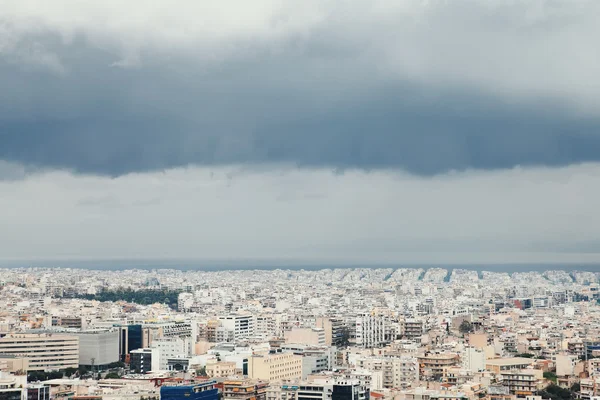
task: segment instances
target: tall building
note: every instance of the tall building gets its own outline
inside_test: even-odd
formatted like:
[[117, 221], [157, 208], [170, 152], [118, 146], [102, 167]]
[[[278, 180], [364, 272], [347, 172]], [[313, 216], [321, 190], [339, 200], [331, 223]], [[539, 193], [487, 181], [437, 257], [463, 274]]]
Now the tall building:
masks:
[[90, 330], [73, 333], [71, 334], [79, 338], [79, 364], [85, 366], [93, 366], [101, 369], [109, 364], [119, 361], [119, 349], [120, 331], [116, 329], [113, 330]]
[[386, 343], [386, 329], [388, 325], [388, 320], [385, 316], [369, 314], [362, 314], [356, 318], [356, 346], [368, 348], [371, 347], [380, 347]]
[[152, 371], [164, 371], [169, 370], [169, 359], [181, 358], [185, 358], [187, 353], [186, 344], [183, 339], [174, 337], [168, 337], [166, 338], [160, 338], [153, 341], [151, 346], [152, 354]]
[[340, 347], [343, 345], [344, 337], [345, 332], [347, 328], [343, 320], [344, 319], [333, 317], [319, 317], [316, 321], [316, 326], [325, 329], [325, 344], [329, 346], [333, 346]]
[[252, 379], [259, 379], [269, 381], [300, 379], [302, 376], [302, 356], [287, 352], [271, 352], [263, 355], [252, 355], [248, 360], [248, 376]]
[[237, 341], [241, 340], [246, 339], [254, 335], [254, 316], [250, 314], [232, 314], [225, 316], [219, 316], [220, 325], [226, 330], [233, 333], [233, 341]]
[[130, 352], [130, 370], [135, 373], [144, 374], [152, 370], [152, 350], [148, 348], [143, 348], [141, 349], [137, 349]]
[[79, 364], [79, 339], [77, 336], [57, 334], [8, 334], [0, 339], [0, 353], [17, 355], [28, 359], [28, 371], [41, 370], [60, 370], [68, 368], [78, 368]]
[[482, 349], [471, 347], [466, 347], [463, 351], [462, 358], [461, 356], [462, 367], [472, 372], [479, 372], [485, 370], [486, 364], [486, 356], [484, 350]]

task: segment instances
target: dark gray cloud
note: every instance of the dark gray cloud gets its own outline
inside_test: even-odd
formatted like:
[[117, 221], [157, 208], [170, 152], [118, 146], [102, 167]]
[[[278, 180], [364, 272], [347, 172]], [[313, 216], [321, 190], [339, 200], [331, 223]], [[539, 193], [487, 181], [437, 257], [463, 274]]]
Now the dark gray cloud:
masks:
[[[99, 37], [79, 28], [66, 39], [49, 17], [45, 30], [32, 32], [14, 28], [18, 22], [3, 25], [14, 37], [0, 54], [0, 86], [4, 88], [0, 104], [0, 160], [46, 168], [65, 168], [80, 172], [114, 175], [194, 164], [202, 165], [290, 163], [302, 166], [341, 169], [402, 169], [425, 176], [452, 170], [510, 168], [517, 165], [559, 166], [600, 160], [600, 118], [594, 113], [577, 113], [577, 107], [588, 108], [597, 91], [578, 85], [546, 81], [564, 73], [572, 77], [574, 71], [562, 66], [538, 79], [534, 75], [546, 60], [540, 52], [534, 66], [514, 60], [541, 42], [529, 39], [551, 31], [566, 32], [564, 36], [545, 38], [562, 50], [572, 22], [584, 15], [553, 8], [557, 14], [527, 25], [517, 17], [520, 7], [508, 10], [473, 9], [482, 19], [462, 17], [458, 21], [486, 36], [485, 24], [503, 31], [492, 55], [476, 53], [486, 44], [465, 39], [466, 31], [450, 18], [465, 8], [463, 4], [455, 10], [444, 7], [429, 12], [427, 22], [440, 24], [438, 38], [425, 27], [414, 31], [394, 27], [394, 22], [407, 22], [405, 13], [380, 19], [382, 27], [373, 26], [373, 36], [365, 28], [374, 16], [359, 21], [353, 34], [346, 19], [329, 13], [320, 23], [306, 23], [308, 34], [296, 29], [269, 41], [270, 33], [215, 40], [215, 45], [188, 44], [171, 48], [163, 43], [142, 46], [139, 38], [132, 46], [122, 45], [129, 37], [118, 30]], [[484, 73], [494, 60], [501, 60], [510, 43], [519, 48], [509, 55], [505, 67]], [[475, 49], [470, 55], [465, 48], [447, 49], [450, 38], [463, 39]], [[393, 32], [404, 48], [389, 44]], [[416, 42], [411, 44], [403, 35], [413, 32]], [[525, 46], [518, 47], [520, 35], [527, 33]], [[435, 49], [445, 50], [445, 56], [435, 55]], [[519, 92], [515, 87], [525, 87], [528, 93]], [[398, 64], [398, 56], [408, 60]]]

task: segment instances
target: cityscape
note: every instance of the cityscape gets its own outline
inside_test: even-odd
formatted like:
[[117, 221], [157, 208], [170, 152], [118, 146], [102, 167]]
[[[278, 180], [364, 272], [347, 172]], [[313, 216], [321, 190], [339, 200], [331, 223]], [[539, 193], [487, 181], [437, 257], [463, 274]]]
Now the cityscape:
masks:
[[540, 400], [595, 400], [600, 389], [600, 272], [555, 270], [510, 273], [484, 269], [406, 268], [285, 269], [204, 271], [165, 269], [104, 270], [42, 267], [0, 269], [0, 399], [155, 399], [206, 398], [278, 400], [332, 399], [457, 400]]
[[0, 400], [600, 400], [600, 0], [0, 0]]

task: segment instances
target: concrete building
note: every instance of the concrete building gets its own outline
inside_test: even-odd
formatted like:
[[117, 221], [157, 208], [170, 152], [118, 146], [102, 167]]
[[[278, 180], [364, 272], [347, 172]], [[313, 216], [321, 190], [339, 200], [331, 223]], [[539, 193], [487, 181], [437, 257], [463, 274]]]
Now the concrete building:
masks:
[[263, 355], [252, 355], [248, 360], [248, 377], [252, 379], [258, 379], [270, 381], [300, 379], [302, 376], [302, 357], [289, 352], [271, 352]]
[[23, 357], [11, 354], [0, 354], [0, 371], [3, 371], [13, 373], [21, 373], [29, 371], [29, 363], [28, 358]]
[[130, 369], [133, 373], [142, 374], [149, 373], [152, 369], [152, 350], [148, 348], [143, 348], [130, 351]]
[[185, 358], [187, 354], [186, 342], [182, 339], [177, 337], [166, 337], [155, 339], [152, 343], [151, 347], [152, 355], [152, 363], [151, 370], [154, 372], [169, 370], [169, 359]]
[[221, 316], [219, 317], [220, 325], [228, 332], [232, 332], [233, 341], [237, 341], [241, 340], [246, 339], [254, 335], [254, 316], [250, 314], [231, 314], [233, 315]]
[[499, 374], [500, 373], [506, 371], [525, 369], [532, 365], [536, 361], [528, 358], [524, 358], [514, 357], [512, 358], [506, 358], [490, 359], [486, 361], [486, 370]]
[[92, 366], [102, 369], [111, 363], [118, 362], [120, 357], [119, 352], [119, 341], [120, 339], [119, 330], [92, 330], [70, 333], [79, 338], [79, 364], [85, 366]]
[[25, 388], [27, 385], [27, 375], [14, 375], [0, 370], [0, 399], [13, 400], [21, 400], [27, 398], [27, 389]]
[[510, 394], [516, 395], [519, 398], [523, 398], [534, 395], [537, 391], [542, 389], [545, 385], [543, 378], [543, 374], [542, 370], [530, 369], [520, 370], [502, 371], [501, 373], [502, 385], [508, 388]]
[[286, 343], [297, 343], [318, 346], [326, 346], [326, 336], [324, 328], [293, 328], [289, 331], [286, 331], [284, 335]]
[[362, 314], [356, 318], [356, 325], [355, 329], [356, 343], [357, 346], [366, 348], [373, 347], [379, 347], [383, 345], [387, 342], [386, 335], [386, 329], [388, 326], [388, 320], [386, 316], [367, 314]]
[[269, 390], [269, 400], [368, 400], [370, 397], [369, 390], [357, 380], [320, 380], [305, 381], [292, 385], [281, 385], [273, 390]]
[[182, 399], [191, 400], [218, 400], [219, 396], [215, 381], [209, 381], [191, 385], [162, 385], [160, 391], [160, 400], [178, 400]]
[[8, 334], [0, 339], [0, 353], [16, 355], [17, 356], [27, 358], [29, 371], [58, 370], [69, 368], [78, 368], [79, 364], [79, 338], [76, 336], [56, 334]]
[[329, 346], [334, 346], [338, 347], [342, 346], [345, 332], [347, 328], [343, 320], [343, 319], [335, 317], [320, 317], [316, 319], [316, 327], [325, 329], [325, 344]]
[[234, 376], [236, 373], [236, 362], [224, 361], [213, 361], [211, 362], [207, 362], [206, 367], [206, 373], [208, 377], [215, 378], [224, 378]]
[[266, 382], [247, 380], [227, 380], [222, 383], [222, 389], [223, 399], [244, 400], [266, 400], [266, 395], [269, 384]]
[[336, 364], [337, 349], [335, 347], [319, 346], [310, 346], [302, 344], [285, 344], [280, 346], [280, 349], [285, 352], [291, 352], [302, 357], [302, 379], [306, 379], [308, 375], [324, 371], [333, 370]]
[[422, 380], [440, 380], [443, 376], [444, 368], [458, 365], [459, 356], [455, 354], [429, 354], [418, 358], [419, 370], [419, 378]]
[[486, 366], [486, 357], [485, 352], [483, 349], [472, 347], [466, 347], [463, 351], [461, 359], [462, 366], [463, 368], [473, 372], [479, 372], [485, 370]]

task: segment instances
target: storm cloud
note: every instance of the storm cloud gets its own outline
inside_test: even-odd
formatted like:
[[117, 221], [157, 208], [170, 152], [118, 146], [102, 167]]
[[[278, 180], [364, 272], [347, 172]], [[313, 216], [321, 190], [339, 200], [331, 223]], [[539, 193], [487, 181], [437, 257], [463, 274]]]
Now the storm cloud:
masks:
[[600, 5], [594, 1], [383, 1], [259, 1], [250, 3], [181, 1], [167, 3], [138, 1], [75, 2], [55, 1], [50, 8], [46, 3], [24, 0], [17, 2], [0, 1], [0, 159], [15, 165], [115, 176], [184, 166], [259, 165], [278, 163], [326, 169], [403, 170], [420, 175], [433, 175], [455, 170], [511, 168], [515, 166], [563, 166], [600, 160], [600, 80], [600, 54], [596, 49], [600, 30], [595, 22], [600, 14]]

